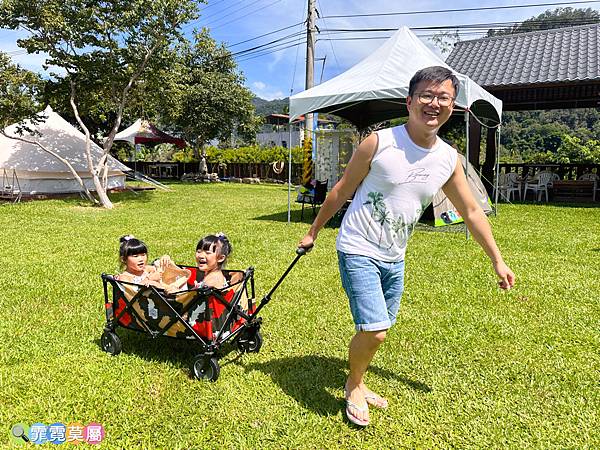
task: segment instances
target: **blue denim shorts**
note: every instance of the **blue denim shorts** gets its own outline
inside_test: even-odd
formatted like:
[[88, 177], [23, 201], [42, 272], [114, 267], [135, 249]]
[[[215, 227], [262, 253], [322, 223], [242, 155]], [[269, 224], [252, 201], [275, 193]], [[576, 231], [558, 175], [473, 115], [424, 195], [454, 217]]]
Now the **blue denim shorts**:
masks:
[[338, 260], [342, 283], [344, 289], [349, 299], [350, 308], [357, 331], [376, 331], [387, 330], [395, 323], [404, 287], [404, 261], [394, 262], [385, 262], [361, 255], [348, 254], [338, 251]]

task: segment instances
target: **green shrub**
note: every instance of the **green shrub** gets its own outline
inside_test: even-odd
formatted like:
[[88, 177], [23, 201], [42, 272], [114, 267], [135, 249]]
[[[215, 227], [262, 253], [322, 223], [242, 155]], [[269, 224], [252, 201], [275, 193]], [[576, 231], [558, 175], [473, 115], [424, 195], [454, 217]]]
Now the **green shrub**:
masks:
[[198, 162], [198, 160], [195, 155], [193, 148], [189, 147], [185, 148], [177, 151], [172, 154], [172, 160], [175, 162], [191, 163]]
[[[270, 147], [248, 146], [246, 147], [221, 149], [214, 147], [206, 147], [207, 161], [210, 163], [270, 163], [278, 161], [287, 161], [289, 152], [288, 148], [280, 147]], [[295, 163], [302, 163], [302, 151], [301, 147], [294, 147], [292, 150], [292, 161]]]

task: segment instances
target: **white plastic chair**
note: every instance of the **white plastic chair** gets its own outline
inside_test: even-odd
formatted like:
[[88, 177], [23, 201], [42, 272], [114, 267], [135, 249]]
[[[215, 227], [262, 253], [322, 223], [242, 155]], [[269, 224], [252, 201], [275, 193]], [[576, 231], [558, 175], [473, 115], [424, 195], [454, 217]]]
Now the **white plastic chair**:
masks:
[[578, 177], [578, 180], [587, 181], [592, 181], [594, 182], [593, 193], [593, 201], [597, 200], [596, 199], [596, 191], [600, 190], [600, 186], [599, 184], [600, 178], [597, 174], [593, 173], [587, 173]]
[[498, 189], [501, 197], [509, 201], [510, 201], [512, 195], [516, 192], [519, 196], [519, 200], [521, 200], [520, 182], [518, 178], [518, 174], [514, 172], [507, 173], [500, 173], [498, 183]]
[[541, 201], [542, 193], [545, 193], [546, 198], [546, 202], [548, 202], [548, 187], [552, 187], [552, 181], [554, 180], [555, 174], [551, 172], [541, 172], [536, 174], [533, 179], [526, 182], [524, 192], [524, 197], [526, 198], [528, 189], [529, 190], [533, 191], [536, 196], [537, 201]]

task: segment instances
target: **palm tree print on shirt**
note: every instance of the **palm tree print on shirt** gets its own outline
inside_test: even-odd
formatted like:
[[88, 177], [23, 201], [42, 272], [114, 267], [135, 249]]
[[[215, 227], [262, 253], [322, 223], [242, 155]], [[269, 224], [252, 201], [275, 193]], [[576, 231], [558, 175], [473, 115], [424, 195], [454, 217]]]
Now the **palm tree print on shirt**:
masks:
[[[364, 205], [372, 205], [371, 212], [371, 217], [369, 222], [369, 226], [367, 232], [367, 237], [368, 237], [373, 221], [380, 223], [381, 227], [388, 221], [388, 212], [385, 204], [383, 200], [383, 194], [379, 192], [369, 192], [367, 196], [368, 196], [369, 200], [365, 201]], [[381, 236], [381, 232], [380, 234], [378, 246], [380, 244]]]
[[384, 228], [387, 224], [391, 229], [393, 238], [388, 247], [388, 251], [394, 244], [401, 248], [405, 247], [409, 237], [412, 233], [421, 214], [424, 208], [417, 210], [415, 216], [417, 218], [414, 222], [407, 223], [402, 216], [396, 218], [391, 215], [386, 206], [383, 198], [383, 194], [379, 192], [368, 192], [368, 199], [363, 205], [371, 205], [371, 212], [368, 230], [367, 231], [367, 239], [372, 228], [375, 233], [374, 223], [379, 224], [379, 235], [375, 236], [377, 245], [381, 248]]

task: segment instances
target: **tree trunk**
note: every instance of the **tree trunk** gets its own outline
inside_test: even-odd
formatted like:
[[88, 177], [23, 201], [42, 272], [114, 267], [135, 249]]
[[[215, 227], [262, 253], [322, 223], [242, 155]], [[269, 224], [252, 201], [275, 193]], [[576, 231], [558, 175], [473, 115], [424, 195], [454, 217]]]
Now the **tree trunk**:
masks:
[[96, 172], [92, 174], [94, 184], [97, 193], [101, 204], [108, 209], [112, 209], [114, 206], [108, 197], [106, 188], [103, 186], [101, 181]]
[[[108, 197], [106, 190], [102, 185], [98, 176], [99, 168], [94, 166], [91, 154], [91, 141], [90, 132], [83, 122], [79, 114], [77, 106], [75, 102], [75, 84], [72, 78], [70, 80], [71, 90], [70, 101], [76, 120], [84, 131], [86, 138], [85, 152], [88, 164], [88, 167], [101, 205], [107, 209], [112, 209], [114, 206]], [[104, 154], [99, 163], [99, 164], [105, 159]]]

